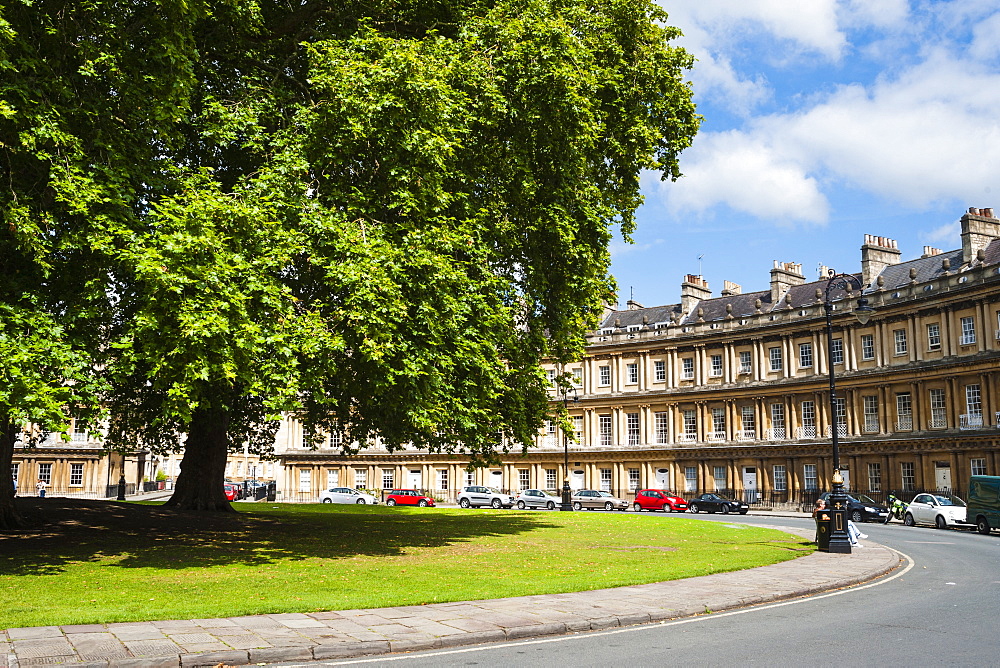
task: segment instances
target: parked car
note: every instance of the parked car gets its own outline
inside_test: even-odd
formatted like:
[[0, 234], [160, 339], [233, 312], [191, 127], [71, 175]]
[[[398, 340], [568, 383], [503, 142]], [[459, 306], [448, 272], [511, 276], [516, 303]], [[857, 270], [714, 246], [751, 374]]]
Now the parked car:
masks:
[[553, 496], [542, 490], [534, 489], [528, 489], [520, 492], [514, 499], [517, 508], [521, 510], [528, 508], [545, 508], [551, 510], [555, 509], [557, 505], [561, 504], [561, 498]]
[[243, 499], [244, 493], [242, 484], [227, 479], [223, 483], [228, 487], [233, 487], [234, 498], [228, 498], [227, 494], [227, 499], [231, 501]]
[[434, 499], [425, 495], [414, 489], [395, 489], [390, 491], [386, 498], [386, 503], [388, 506], [403, 505], [413, 505], [421, 507], [435, 506]]
[[996, 476], [975, 475], [970, 477], [967, 512], [967, 521], [975, 523], [980, 534], [989, 534], [992, 528], [1000, 528], [1000, 477]]
[[688, 508], [691, 513], [698, 513], [704, 511], [710, 513], [718, 512], [724, 514], [732, 513], [747, 514], [749, 507], [746, 503], [728, 498], [712, 493], [704, 493], [692, 499], [688, 503]]
[[377, 498], [371, 495], [352, 488], [342, 487], [335, 487], [321, 492], [319, 499], [321, 503], [358, 504], [378, 504]]
[[967, 526], [967, 508], [965, 503], [958, 497], [946, 494], [937, 494], [923, 493], [916, 495], [908, 505], [906, 513], [903, 520], [905, 525], [928, 524], [933, 525], [940, 529], [956, 526]]
[[[858, 494], [857, 495], [847, 494], [848, 502], [847, 510], [849, 519], [856, 523], [867, 522], [884, 522], [889, 513], [888, 507], [876, 502], [866, 495]], [[818, 497], [826, 502], [827, 507], [831, 507], [829, 498], [831, 494], [830, 492], [825, 492]]]
[[511, 496], [488, 487], [475, 485], [463, 487], [457, 498], [460, 507], [464, 508], [489, 506], [495, 508], [511, 508], [514, 502]]
[[225, 495], [227, 501], [234, 501], [239, 500], [240, 496], [240, 491], [238, 486], [232, 483], [227, 483], [224, 485]]
[[636, 496], [633, 507], [636, 512], [640, 512], [643, 510], [671, 512], [685, 512], [688, 508], [687, 502], [682, 498], [677, 496], [666, 490], [644, 489], [636, 492]]
[[591, 510], [595, 509], [616, 510], [625, 510], [629, 508], [629, 502], [616, 497], [609, 492], [593, 490], [575, 490], [572, 496], [573, 509], [578, 511], [584, 508]]

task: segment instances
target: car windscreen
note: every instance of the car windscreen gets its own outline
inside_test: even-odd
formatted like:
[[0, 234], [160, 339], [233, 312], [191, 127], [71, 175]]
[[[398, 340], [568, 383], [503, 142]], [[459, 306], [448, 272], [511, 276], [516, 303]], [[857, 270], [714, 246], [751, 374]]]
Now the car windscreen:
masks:
[[945, 506], [950, 506], [965, 507], [966, 505], [960, 498], [952, 496], [936, 496], [934, 497], [940, 505]]

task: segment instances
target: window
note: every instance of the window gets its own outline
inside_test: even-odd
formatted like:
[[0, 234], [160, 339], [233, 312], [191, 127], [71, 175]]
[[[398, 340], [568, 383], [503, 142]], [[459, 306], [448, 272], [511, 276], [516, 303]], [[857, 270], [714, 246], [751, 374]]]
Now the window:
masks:
[[599, 441], [601, 446], [607, 447], [612, 445], [612, 419], [611, 415], [599, 415], [598, 421], [599, 423]]
[[881, 467], [880, 463], [875, 462], [871, 463], [868, 463], [867, 467], [868, 479], [868, 491], [877, 492], [881, 491]]
[[640, 471], [636, 468], [628, 468], [628, 490], [633, 493], [639, 489], [639, 477]]
[[438, 476], [439, 490], [445, 491], [449, 489], [449, 473], [448, 469], [438, 469]]
[[694, 378], [694, 362], [693, 358], [683, 358], [682, 361], [682, 373], [681, 378], [685, 380], [690, 380]]
[[549, 384], [553, 387], [557, 387], [556, 378], [556, 372], [553, 368], [546, 371]]
[[327, 469], [327, 489], [339, 486], [339, 469]]
[[611, 386], [611, 370], [610, 366], [599, 366], [599, 386]]
[[904, 491], [914, 491], [916, 486], [915, 477], [915, 467], [913, 462], [901, 462], [901, 470], [902, 484]]
[[334, 429], [329, 435], [329, 446], [334, 448], [341, 447], [343, 442], [343, 438], [342, 434], [338, 429]]
[[556, 425], [555, 421], [550, 419], [545, 419], [545, 430], [547, 434], [555, 434], [556, 430]]
[[803, 401], [801, 404], [801, 418], [803, 427], [812, 428], [812, 436], [815, 436], [816, 417], [815, 412], [815, 403], [812, 401]]
[[783, 403], [774, 403], [770, 405], [771, 421], [772, 428], [776, 430], [784, 430], [785, 426], [785, 407]]
[[970, 460], [971, 468], [971, 475], [987, 475], [986, 470], [985, 458], [974, 458]]
[[775, 491], [783, 492], [787, 490], [787, 473], [785, 465], [773, 465], [773, 487]]
[[572, 416], [573, 428], [574, 434], [573, 432], [574, 441], [577, 443], [582, 443], [583, 439], [583, 416]]
[[355, 489], [363, 489], [367, 488], [368, 483], [367, 470], [359, 468], [355, 470]]
[[556, 469], [545, 469], [545, 479], [546, 489], [553, 490], [558, 489], [556, 474], [557, 473]]
[[741, 417], [742, 429], [746, 437], [755, 437], [756, 431], [756, 424], [754, 406], [741, 406]]
[[626, 421], [628, 445], [635, 446], [640, 445], [640, 436], [639, 413], [626, 413]]
[[696, 440], [697, 436], [697, 429], [696, 410], [683, 410], [683, 423], [684, 435], [686, 440]]
[[846, 426], [846, 400], [842, 397], [837, 397], [834, 403], [835, 415], [835, 424]]
[[666, 374], [665, 361], [661, 360], [654, 360], [654, 378], [655, 382], [665, 382], [666, 378]]
[[466, 470], [465, 479], [465, 485], [470, 486], [475, 484], [475, 472]]
[[392, 489], [395, 487], [394, 480], [394, 469], [382, 469], [382, 489]]
[[864, 422], [864, 431], [867, 433], [878, 433], [880, 428], [878, 409], [878, 399], [877, 395], [866, 395], [862, 397]]
[[833, 339], [830, 351], [833, 364], [843, 364], [844, 360], [843, 343], [843, 339]]
[[626, 366], [626, 382], [629, 384], [637, 384], [639, 381], [639, 371], [637, 363], [628, 363]]
[[980, 385], [976, 384], [965, 385], [966, 401], [966, 413], [970, 415], [982, 415], [982, 410]]
[[712, 431], [718, 434], [724, 434], [726, 430], [725, 415], [723, 408], [711, 408], [712, 418]]
[[905, 431], [912, 430], [912, 403], [910, 393], [896, 393], [897, 430], [901, 430]]
[[83, 463], [71, 463], [70, 468], [70, 475], [69, 486], [83, 486], [83, 475], [84, 467]]
[[726, 466], [714, 466], [713, 471], [714, 487], [715, 491], [727, 490], [727, 481]]
[[929, 389], [929, 395], [930, 407], [931, 411], [930, 428], [943, 428], [947, 427], [947, 411], [945, 401], [945, 393], [944, 389]]
[[710, 359], [711, 363], [711, 376], [716, 377], [721, 377], [723, 374], [723, 366], [722, 355], [711, 355]]
[[12, 463], [12, 477], [14, 485], [13, 484], [15, 492], [16, 492], [18, 488], [19, 472], [20, 463]]
[[783, 367], [782, 349], [779, 347], [773, 347], [769, 349], [770, 371], [780, 371]]
[[530, 473], [529, 469], [517, 469], [518, 477], [518, 481], [519, 489], [521, 490], [530, 489], [529, 473]]
[[740, 351], [740, 363], [739, 372], [742, 374], [747, 374], [751, 373], [752, 369], [752, 360], [750, 351]]
[[936, 323], [926, 325], [927, 333], [928, 349], [931, 351], [939, 350], [941, 346], [940, 325]]
[[693, 492], [697, 491], [697, 468], [693, 466], [685, 467], [685, 492]]
[[895, 350], [895, 355], [903, 355], [907, 353], [907, 344], [906, 329], [898, 329], [893, 331]]
[[612, 475], [611, 469], [605, 468], [599, 469], [600, 481], [600, 491], [611, 491]]
[[803, 368], [808, 368], [813, 366], [813, 348], [812, 343], [799, 343], [799, 366]]
[[575, 368], [571, 370], [572, 376], [572, 381], [573, 385], [577, 387], [581, 387], [583, 383], [583, 368]]
[[961, 325], [961, 338], [960, 340], [962, 345], [971, 345], [976, 343], [976, 338], [974, 318], [970, 316], [971, 317], [962, 317], [960, 321]]
[[808, 464], [803, 466], [803, 474], [804, 486], [806, 490], [817, 490], [818, 488], [817, 470], [816, 465]]
[[874, 342], [874, 336], [871, 334], [863, 334], [861, 337], [861, 354], [862, 360], [871, 360], [875, 359]]
[[665, 444], [669, 442], [668, 412], [656, 412], [654, 415], [655, 442], [658, 444]]
[[311, 492], [311, 469], [299, 469], [299, 492]]

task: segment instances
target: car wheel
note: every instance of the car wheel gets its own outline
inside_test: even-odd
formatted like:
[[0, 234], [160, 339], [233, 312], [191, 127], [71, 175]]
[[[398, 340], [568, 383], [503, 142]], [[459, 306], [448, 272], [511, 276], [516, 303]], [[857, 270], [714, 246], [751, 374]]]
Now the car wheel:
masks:
[[364, 505], [366, 504], [366, 500], [364, 499], [358, 499], [356, 503], [359, 505]]
[[981, 534], [986, 535], [990, 533], [991, 528], [988, 522], [985, 517], [979, 517], [977, 520], [977, 531]]
[[903, 522], [904, 526], [915, 526], [915, 521], [911, 513], [906, 513]]
[[494, 509], [500, 509], [502, 505], [500, 499], [496, 498], [492, 500], [491, 505]]
[[947, 529], [947, 522], [942, 515], [938, 515], [935, 519], [935, 525], [937, 529]]
[[322, 498], [322, 503], [332, 503], [332, 499], [328, 498], [324, 498], [323, 500]]
[[633, 508], [635, 512], [641, 512], [642, 510], [642, 506], [638, 503], [634, 503]]
[[417, 505], [420, 507], [427, 507], [428, 504], [426, 500], [421, 499], [418, 503]]
[[863, 518], [862, 514], [860, 510], [854, 510], [851, 514], [851, 520], [857, 524], [863, 522]]
[[395, 506], [396, 504], [396, 503], [395, 499], [390, 499], [387, 501], [387, 505], [390, 506]]
[[742, 509], [744, 510], [740, 510], [740, 514], [742, 515], [746, 515], [748, 513], [748, 509]]
[[579, 502], [574, 502], [573, 504], [573, 508], [576, 512], [582, 510], [582, 504]]
[[523, 500], [517, 502], [517, 508], [520, 510], [525, 510], [526, 506], [525, 502]]
[[689, 511], [695, 514], [699, 513], [699, 506], [696, 504], [691, 504], [689, 507]]
[[729, 506], [727, 505], [722, 505], [720, 509], [721, 513], [724, 514], [729, 514], [730, 510]]
[[555, 503], [552, 501], [548, 501], [546, 507], [549, 510], [554, 510], [555, 508]]
[[614, 504], [611, 502], [606, 502], [604, 506], [605, 510], [610, 511], [614, 509]]
[[471, 504], [469, 500], [465, 498], [464, 498], [460, 500], [460, 507], [463, 508], [469, 508]]

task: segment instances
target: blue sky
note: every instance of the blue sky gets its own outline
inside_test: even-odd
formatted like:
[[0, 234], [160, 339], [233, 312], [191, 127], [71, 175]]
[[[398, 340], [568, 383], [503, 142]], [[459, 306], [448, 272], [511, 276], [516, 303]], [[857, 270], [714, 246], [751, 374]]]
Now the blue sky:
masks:
[[904, 261], [921, 256], [925, 245], [947, 250], [960, 247], [957, 220], [970, 207], [1000, 209], [1000, 0], [911, 1], [903, 0], [657, 0], [686, 35], [678, 42], [698, 58], [690, 77], [704, 124], [692, 147], [681, 156], [682, 178], [671, 184], [649, 174], [642, 180], [645, 203], [639, 210], [635, 244], [612, 243], [612, 272], [618, 280], [621, 307], [631, 297], [646, 306], [677, 303], [683, 274], [702, 274], [717, 297], [726, 279], [741, 284], [744, 291], [767, 289], [773, 260], [801, 263], [807, 280], [816, 279], [819, 264], [844, 272], [858, 271], [865, 233], [897, 239]]

